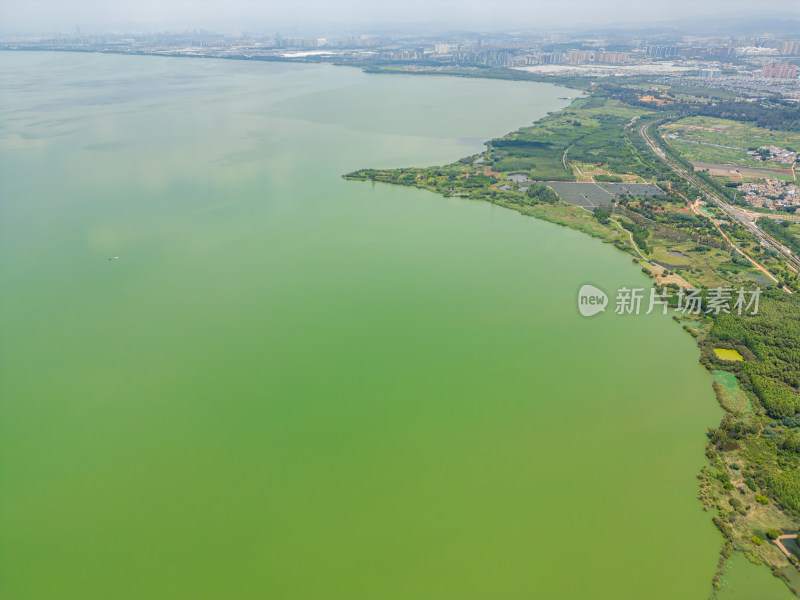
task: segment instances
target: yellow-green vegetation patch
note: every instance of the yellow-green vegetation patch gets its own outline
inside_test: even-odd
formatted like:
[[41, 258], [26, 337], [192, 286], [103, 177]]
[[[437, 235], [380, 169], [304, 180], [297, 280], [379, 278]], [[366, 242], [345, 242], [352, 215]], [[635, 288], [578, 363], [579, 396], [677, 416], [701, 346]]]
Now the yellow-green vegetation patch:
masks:
[[720, 360], [737, 361], [742, 361], [743, 357], [738, 351], [734, 350], [727, 349], [715, 348], [714, 351], [717, 356]]
[[713, 371], [714, 387], [718, 400], [723, 407], [730, 412], [749, 413], [753, 412], [752, 406], [746, 394], [739, 386], [738, 380], [734, 374], [727, 371], [719, 370]]

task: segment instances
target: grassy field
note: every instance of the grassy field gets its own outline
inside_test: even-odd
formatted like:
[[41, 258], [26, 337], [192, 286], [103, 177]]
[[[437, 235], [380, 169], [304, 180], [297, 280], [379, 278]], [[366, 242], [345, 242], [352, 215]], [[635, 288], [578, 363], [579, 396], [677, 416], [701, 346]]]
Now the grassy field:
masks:
[[571, 228], [601, 239], [609, 243], [617, 243], [624, 246], [627, 244], [627, 236], [615, 229], [603, 225], [594, 218], [590, 213], [583, 209], [573, 206], [540, 204], [519, 209], [523, 214], [536, 217], [553, 223]]
[[759, 162], [746, 153], [749, 148], [773, 145], [800, 151], [800, 134], [796, 133], [764, 129], [746, 123], [709, 117], [695, 116], [662, 125], [659, 130], [662, 136], [676, 135], [681, 139], [665, 139], [669, 144], [691, 161], [717, 163], [731, 163], [743, 166], [787, 169], [789, 165], [776, 162]]
[[[791, 174], [775, 171], [769, 174], [761, 174], [749, 173], [747, 171], [741, 173], [741, 177], [735, 175], [732, 177], [719, 176], [715, 175], [714, 178], [724, 184], [729, 183], [735, 183], [738, 185], [744, 183], [748, 183], [761, 181], [765, 177], [773, 178], [788, 182], [793, 182], [795, 181]], [[738, 167], [741, 169], [746, 167]], [[763, 209], [769, 211], [771, 209]]]

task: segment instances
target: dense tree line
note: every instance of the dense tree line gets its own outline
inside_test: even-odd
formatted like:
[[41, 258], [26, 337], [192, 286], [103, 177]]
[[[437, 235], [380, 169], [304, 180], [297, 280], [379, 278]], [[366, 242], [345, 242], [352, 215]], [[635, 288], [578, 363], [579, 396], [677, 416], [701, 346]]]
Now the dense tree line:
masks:
[[719, 428], [708, 431], [711, 444], [717, 451], [739, 450], [745, 464], [743, 473], [745, 484], [753, 491], [764, 491], [755, 498], [762, 504], [769, 503], [771, 497], [781, 508], [800, 516], [800, 398], [800, 299], [774, 288], [764, 292], [757, 315], [720, 314], [716, 316], [709, 337], [703, 344], [703, 354], [707, 356], [712, 347], [732, 347], [740, 350], [745, 358], [743, 362], [726, 364], [725, 368], [736, 373], [743, 387], [751, 391], [766, 412], [768, 418], [751, 419], [741, 415], [727, 415]]
[[647, 253], [649, 250], [646, 240], [649, 236], [650, 232], [647, 228], [632, 222], [622, 221], [621, 224], [625, 229], [631, 232], [633, 239], [637, 246], [642, 252]]
[[797, 390], [800, 385], [800, 301], [778, 290], [768, 290], [762, 293], [758, 315], [719, 314], [709, 335], [712, 344], [715, 340], [741, 346], [751, 351], [756, 360], [742, 362], [738, 373], [746, 387], [753, 391], [769, 415], [776, 419], [795, 416], [800, 410], [800, 395]]
[[757, 225], [762, 229], [796, 253], [800, 253], [800, 239], [791, 232], [789, 228], [791, 223], [787, 221], [779, 223], [772, 219], [767, 217], [762, 217], [757, 220]]
[[549, 187], [540, 183], [533, 183], [526, 192], [526, 196], [531, 200], [550, 204], [555, 204], [560, 200], [557, 194]]

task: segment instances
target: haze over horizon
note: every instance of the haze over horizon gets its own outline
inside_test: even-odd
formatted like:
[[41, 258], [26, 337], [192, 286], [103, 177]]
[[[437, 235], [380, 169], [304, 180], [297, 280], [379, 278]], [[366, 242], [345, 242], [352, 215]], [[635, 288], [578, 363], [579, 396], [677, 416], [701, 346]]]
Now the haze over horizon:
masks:
[[366, 30], [439, 29], [511, 30], [515, 31], [573, 27], [668, 23], [683, 19], [724, 19], [745, 15], [778, 18], [782, 20], [800, 18], [800, 5], [792, 11], [785, 2], [742, 0], [658, 0], [645, 3], [626, 0], [612, 0], [600, 3], [595, 0], [566, 0], [556, 5], [545, 1], [498, 0], [493, 2], [469, 0], [408, 0], [401, 2], [358, 0], [297, 0], [291, 3], [270, 1], [236, 0], [225, 2], [218, 0], [65, 0], [5, 0], [0, 6], [0, 31], [8, 33], [25, 33], [79, 30], [85, 32], [116, 31], [182, 31], [199, 28], [220, 32], [232, 30], [271, 33], [281, 29], [317, 34], [332, 34]]

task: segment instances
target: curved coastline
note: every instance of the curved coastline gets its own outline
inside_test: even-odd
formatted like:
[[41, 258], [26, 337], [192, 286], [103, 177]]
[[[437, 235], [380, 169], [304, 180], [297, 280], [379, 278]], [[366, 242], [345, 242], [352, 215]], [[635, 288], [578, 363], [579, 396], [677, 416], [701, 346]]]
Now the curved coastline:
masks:
[[[520, 241], [525, 239], [520, 230], [525, 229], [530, 232], [530, 222], [518, 224], [504, 217], [492, 220], [492, 211], [485, 211], [484, 207], [472, 207], [476, 209], [469, 218], [457, 222], [470, 236], [469, 239], [443, 239], [451, 252], [465, 253], [469, 260], [457, 264], [461, 277], [456, 278], [442, 268], [430, 272], [423, 270], [429, 260], [424, 251], [435, 248], [437, 240], [424, 229], [410, 229], [414, 236], [412, 245], [420, 245], [420, 250], [408, 248], [408, 240], [397, 240], [391, 229], [381, 224], [373, 231], [369, 226], [353, 231], [352, 239], [345, 243], [335, 235], [321, 244], [311, 237], [304, 239], [315, 251], [308, 256], [303, 253], [302, 246], [287, 237], [281, 238], [283, 246], [269, 247], [253, 241], [250, 246], [244, 246], [223, 266], [213, 256], [197, 251], [208, 249], [199, 238], [187, 237], [187, 247], [192, 248], [203, 261], [194, 261], [190, 268], [179, 271], [158, 265], [160, 262], [147, 255], [158, 254], [150, 249], [134, 246], [125, 250], [125, 269], [130, 269], [127, 264], [139, 269], [139, 273], [131, 275], [131, 271], [115, 270], [110, 281], [105, 273], [97, 297], [109, 297], [135, 313], [146, 314], [144, 307], [125, 305], [126, 293], [130, 293], [130, 280], [127, 284], [122, 273], [143, 278], [144, 283], [176, 281], [194, 285], [197, 281], [213, 276], [219, 278], [227, 287], [241, 292], [243, 297], [265, 298], [269, 300], [269, 310], [288, 315], [291, 322], [297, 327], [303, 340], [311, 340], [316, 328], [322, 328], [331, 339], [344, 336], [366, 348], [373, 348], [371, 355], [384, 354], [398, 363], [392, 370], [386, 370], [381, 381], [353, 381], [371, 391], [370, 403], [348, 399], [333, 411], [331, 407], [314, 405], [303, 401], [296, 407], [287, 407], [284, 414], [270, 407], [269, 419], [298, 419], [300, 409], [325, 415], [325, 420], [304, 425], [300, 430], [308, 434], [311, 442], [304, 447], [290, 441], [277, 449], [289, 457], [293, 452], [305, 458], [300, 468], [310, 465], [309, 477], [321, 484], [319, 488], [306, 487], [279, 465], [269, 465], [294, 493], [292, 505], [276, 503], [258, 486], [258, 470], [252, 467], [263, 467], [247, 457], [264, 449], [264, 439], [272, 439], [256, 428], [265, 415], [264, 409], [248, 402], [233, 401], [225, 406], [225, 415], [213, 415], [213, 398], [208, 389], [228, 393], [228, 385], [233, 391], [245, 397], [247, 390], [240, 381], [246, 380], [248, 371], [268, 368], [252, 357], [264, 351], [263, 340], [251, 340], [247, 333], [252, 327], [260, 328], [265, 339], [283, 324], [265, 320], [264, 307], [247, 301], [241, 307], [244, 313], [250, 315], [249, 323], [232, 322], [232, 329], [219, 326], [231, 318], [229, 314], [223, 314], [214, 305], [215, 301], [224, 304], [224, 297], [192, 298], [180, 306], [176, 323], [157, 320], [163, 331], [189, 335], [197, 349], [187, 349], [191, 360], [181, 357], [182, 364], [206, 365], [198, 375], [199, 382], [191, 391], [200, 399], [199, 406], [176, 406], [174, 414], [153, 403], [147, 405], [154, 416], [163, 414], [168, 424], [172, 418], [186, 426], [191, 434], [211, 443], [193, 445], [191, 439], [185, 448], [191, 448], [211, 467], [228, 459], [237, 466], [222, 474], [221, 481], [228, 481], [231, 490], [240, 489], [242, 484], [234, 476], [241, 476], [248, 483], [243, 487], [247, 493], [232, 500], [244, 515], [253, 508], [247, 503], [251, 497], [260, 500], [253, 504], [258, 510], [256, 513], [262, 519], [271, 514], [285, 514], [284, 520], [296, 526], [302, 522], [302, 507], [310, 512], [312, 523], [327, 532], [326, 536], [315, 537], [313, 530], [283, 528], [278, 520], [273, 524], [276, 530], [292, 543], [282, 550], [290, 555], [301, 550], [304, 543], [313, 548], [316, 555], [329, 559], [318, 564], [320, 574], [341, 587], [341, 574], [334, 567], [349, 573], [350, 562], [340, 561], [341, 546], [328, 542], [355, 539], [374, 549], [371, 556], [359, 555], [369, 566], [386, 567], [378, 558], [387, 557], [386, 564], [397, 565], [401, 560], [406, 567], [419, 569], [415, 572], [424, 579], [444, 587], [449, 580], [450, 585], [463, 585], [465, 590], [472, 583], [484, 583], [479, 576], [481, 565], [494, 565], [498, 583], [512, 576], [516, 569], [533, 568], [516, 559], [519, 555], [537, 556], [537, 552], [554, 551], [562, 564], [574, 564], [575, 555], [559, 545], [548, 546], [547, 539], [558, 539], [564, 530], [551, 518], [542, 519], [538, 532], [525, 529], [525, 539], [521, 539], [518, 523], [504, 523], [497, 513], [520, 511], [539, 510], [545, 516], [566, 514], [556, 510], [558, 506], [567, 504], [576, 523], [595, 523], [601, 521], [605, 514], [618, 514], [619, 508], [612, 505], [599, 492], [606, 482], [596, 474], [613, 475], [613, 469], [608, 468], [615, 454], [587, 451], [568, 463], [574, 471], [548, 470], [546, 459], [535, 469], [540, 471], [544, 485], [531, 485], [529, 469], [519, 462], [519, 455], [547, 458], [558, 452], [574, 452], [572, 448], [582, 448], [580, 436], [570, 431], [568, 419], [576, 418], [580, 424], [578, 431], [583, 430], [595, 436], [591, 428], [593, 420], [603, 422], [604, 409], [589, 402], [575, 413], [557, 411], [574, 395], [589, 395], [593, 387], [580, 385], [580, 381], [563, 381], [559, 387], [545, 387], [541, 397], [546, 410], [539, 413], [530, 409], [530, 389], [541, 385], [533, 379], [527, 382], [524, 390], [506, 390], [512, 393], [494, 399], [495, 390], [479, 386], [487, 384], [478, 376], [483, 370], [492, 369], [498, 382], [524, 371], [534, 372], [535, 366], [529, 360], [523, 361], [515, 354], [530, 351], [527, 345], [530, 339], [555, 339], [557, 334], [565, 336], [565, 344], [578, 344], [585, 332], [557, 331], [553, 319], [543, 319], [537, 327], [519, 328], [520, 320], [531, 320], [530, 307], [524, 303], [508, 303], [481, 289], [481, 286], [469, 279], [485, 267], [483, 254], [475, 249], [485, 242], [492, 246], [501, 246], [507, 254], [518, 253], [520, 257], [529, 256], [532, 262], [534, 249]], [[354, 319], [347, 321], [349, 327], [324, 329], [329, 314], [315, 303], [306, 302], [303, 316], [292, 322], [291, 304], [267, 286], [257, 283], [244, 284], [230, 273], [230, 264], [241, 263], [260, 273], [282, 252], [295, 253], [305, 268], [310, 269], [321, 262], [331, 268], [357, 262], [363, 252], [375, 252], [377, 244], [370, 236], [396, 247], [398, 257], [419, 270], [421, 279], [415, 277], [414, 281], [422, 281], [426, 287], [404, 296], [404, 289], [385, 275], [371, 261], [365, 261], [370, 285], [357, 297], [342, 295], [351, 303], [356, 302], [359, 309], [367, 317], [364, 323]], [[392, 320], [403, 325], [394, 332], [399, 343], [409, 348], [423, 348], [424, 337], [417, 338], [410, 334], [417, 326], [410, 308], [426, 307], [427, 312], [430, 304], [431, 293], [445, 295], [450, 287], [460, 290], [461, 297], [449, 295], [452, 305], [434, 304], [432, 315], [423, 315], [431, 329], [444, 322], [453, 342], [435, 344], [436, 352], [445, 355], [447, 351], [457, 352], [460, 362], [458, 365], [439, 364], [434, 370], [436, 353], [431, 356], [431, 367], [416, 364], [413, 358], [402, 361], [379, 344], [372, 331], [387, 317], [373, 306], [376, 300], [386, 299], [380, 293], [381, 288], [408, 300], [407, 306], [394, 306]], [[451, 214], [425, 210], [425, 202], [430, 201], [422, 191], [397, 190], [371, 197], [366, 188], [350, 195], [331, 184], [314, 188], [314, 193], [339, 199], [341, 208], [338, 212], [325, 212], [325, 203], [313, 204], [310, 194], [301, 195], [304, 202], [329, 219], [324, 228], [308, 216], [314, 212], [297, 216], [301, 230], [321, 235], [329, 227], [340, 228], [341, 233], [351, 231], [346, 228], [348, 219], [355, 218], [356, 209], [387, 210], [387, 205], [401, 205], [400, 201], [411, 201], [414, 219], [431, 218], [443, 231], [451, 221]], [[377, 521], [386, 517], [368, 503], [363, 503], [360, 497], [373, 497], [375, 505], [392, 506], [398, 524], [404, 525], [395, 529], [374, 525], [380, 533], [397, 535], [397, 539], [405, 540], [409, 531], [426, 540], [424, 532], [413, 530], [416, 521], [410, 518], [416, 510], [434, 515], [439, 511], [437, 520], [425, 521], [430, 530], [438, 534], [430, 539], [440, 542], [448, 539], [458, 542], [443, 547], [476, 567], [469, 573], [458, 572], [453, 566], [458, 562], [437, 563], [437, 556], [426, 557], [443, 568], [444, 576], [437, 578], [423, 562], [417, 563], [413, 553], [403, 554], [402, 548], [383, 548], [373, 530], [352, 528], [360, 522], [350, 514], [354, 506], [367, 515], [367, 521]], [[369, 354], [348, 356], [341, 348], [322, 344], [319, 352], [305, 342], [297, 342], [297, 336], [286, 336], [282, 348], [267, 347], [270, 359], [286, 367], [292, 364], [279, 362], [282, 356], [292, 357], [304, 366], [303, 371], [291, 375], [297, 378], [291, 382], [291, 386], [306, 386], [319, 395], [332, 393], [322, 385], [319, 389], [313, 387], [313, 381], [328, 379], [336, 382], [337, 370], [325, 367], [324, 360], [343, 368], [349, 365], [359, 365], [359, 361], [369, 361]], [[415, 405], [415, 394], [424, 398], [424, 385], [428, 385], [444, 371], [451, 374], [453, 388], [467, 400], [437, 409], [433, 401], [428, 407], [420, 403], [419, 412], [413, 416], [391, 408], [389, 415], [406, 428], [392, 426], [388, 419], [373, 410], [374, 399], [386, 391], [385, 380], [404, 391], [395, 399], [399, 402]], [[235, 376], [216, 380], [212, 376], [221, 368], [206, 361], [207, 357], [197, 353], [203, 348], [203, 340], [193, 338], [187, 324], [192, 324], [187, 315], [187, 307], [203, 316], [205, 327], [210, 327], [219, 335], [224, 347], [236, 357], [236, 361], [222, 362]], [[209, 477], [191, 464], [182, 473], [178, 461], [172, 465], [175, 468], [159, 474], [165, 487], [181, 498], [182, 490], [169, 479], [177, 474], [178, 480], [197, 490], [200, 498], [204, 495], [216, 499], [221, 506], [231, 502], [227, 489], [204, 487], [203, 482]], [[489, 280], [500, 289], [522, 296], [537, 293], [537, 287], [516, 283], [523, 271], [525, 279], [552, 275], [546, 262], [539, 263], [544, 275], [521, 270], [518, 261], [500, 261], [485, 272], [499, 271]], [[677, 428], [680, 415], [670, 415], [669, 406], [642, 406], [645, 398], [636, 398], [627, 390], [625, 400], [629, 409], [637, 412], [636, 423], [649, 423], [652, 418], [654, 431], [668, 439], [670, 430]], [[592, 551], [602, 551], [604, 556], [616, 553], [622, 556], [629, 550], [629, 541], [619, 532], [625, 523], [610, 523], [594, 530], [596, 537], [585, 542]], [[601, 573], [596, 565], [587, 560], [581, 578], [607, 584], [609, 577], [630, 578], [642, 586], [641, 578], [657, 581], [664, 574], [655, 569], [646, 573], [629, 573], [627, 565], [601, 562], [609, 571]], [[173, 442], [169, 435], [161, 439], [157, 437], [165, 422], [154, 423], [130, 411], [132, 405], [116, 409], [131, 417], [133, 423], [148, 425], [134, 432], [122, 431], [124, 440], [127, 434], [144, 448], [147, 443], [163, 444], [168, 449]], [[242, 231], [249, 244], [255, 235], [250, 236], [253, 222], [264, 216], [252, 207], [258, 202], [243, 207], [242, 203], [224, 204], [223, 219], [230, 219], [232, 214], [240, 218], [248, 225], [241, 228], [236, 237], [218, 239], [239, 249]], [[628, 436], [634, 442], [631, 446], [618, 449], [618, 457], [623, 458], [637, 451], [635, 444], [642, 444], [650, 457], [658, 457], [659, 446], [645, 435], [628, 429], [625, 423], [613, 422], [607, 435], [624, 440]], [[611, 241], [596, 230], [591, 222], [573, 219], [573, 212], [531, 209], [532, 215], [595, 236], [603, 241]], [[460, 492], [460, 504], [468, 504], [474, 512], [467, 521], [476, 525], [476, 536], [470, 536], [455, 526], [456, 522], [448, 515], [459, 509], [436, 485], [447, 483]], [[634, 499], [614, 494], [614, 502], [630, 502], [632, 518], [637, 526], [653, 511], [639, 505], [649, 497], [633, 490]], [[641, 270], [624, 263], [620, 254], [606, 265], [613, 277], [631, 280], [635, 277], [643, 280]], [[124, 497], [117, 498], [119, 505], [115, 508], [123, 514], [140, 515], [142, 507], [151, 510], [149, 499], [144, 497], [142, 490], [133, 488], [130, 497], [140, 499], [136, 506], [128, 506]], [[525, 439], [532, 432], [521, 424], [543, 422], [542, 435], [553, 430], [560, 431], [560, 437], [548, 437], [548, 444], [537, 445]], [[448, 447], [472, 449], [467, 455], [469, 464], [463, 468], [447, 468]], [[352, 489], [357, 478], [352, 472], [342, 471], [340, 465], [348, 460], [366, 473], [372, 482], [365, 490]], [[211, 229], [214, 213], [192, 214], [192, 226], [205, 233], [220, 235], [219, 229]], [[231, 519], [234, 528], [244, 526], [229, 515], [210, 512], [212, 533], [227, 535], [230, 529], [218, 525]], [[465, 298], [476, 295], [487, 309], [461, 314], [454, 307]], [[692, 493], [688, 499], [684, 493], [675, 498], [680, 507], [666, 507], [666, 519], [669, 515], [684, 515], [690, 502], [693, 507], [696, 503]], [[410, 456], [415, 457], [415, 470], [401, 470], [397, 473], [381, 468], [380, 460], [388, 453], [387, 465], [399, 464]], [[475, 345], [475, 352], [495, 353], [505, 358], [498, 362], [479, 360], [480, 357], [459, 353], [461, 347]], [[201, 548], [203, 539], [193, 538], [194, 517], [206, 517], [197, 512], [191, 521], [177, 513], [174, 515], [191, 539]], [[689, 434], [683, 428], [677, 441], [682, 448], [681, 460], [686, 461], [688, 447], [694, 457], [695, 439], [686, 439]], [[382, 496], [394, 483], [393, 476], [408, 483], [408, 495]], [[585, 240], [572, 232], [565, 232], [583, 252], [595, 252], [596, 240]], [[140, 340], [141, 331], [124, 332], [117, 315], [110, 319], [101, 318], [107, 327], [120, 327], [125, 339]], [[390, 207], [384, 217], [388, 224], [394, 219], [411, 228], [414, 221], [403, 221], [402, 207], [395, 210]], [[471, 321], [480, 324], [479, 332], [486, 337], [478, 343], [463, 331]], [[353, 439], [343, 437], [335, 426], [340, 415], [346, 415]], [[357, 444], [382, 442], [373, 456], [351, 450]], [[364, 273], [345, 269], [344, 282], [352, 286], [363, 280]], [[558, 296], [552, 303], [536, 304], [537, 309], [553, 311], [554, 316], [563, 302], [564, 295]], [[638, 476], [637, 481], [650, 481], [647, 468], [630, 464], [632, 477]], [[121, 367], [106, 355], [99, 357], [108, 373], [116, 374]], [[612, 385], [600, 368], [589, 371], [600, 387]], [[106, 443], [113, 447], [116, 442], [111, 434], [121, 425], [113, 421], [108, 434], [101, 427], [92, 428], [107, 437]], [[543, 234], [541, 248], [548, 252], [558, 243], [557, 237]], [[501, 353], [508, 351], [493, 331], [510, 336], [512, 350], [507, 357]], [[480, 236], [495, 227], [509, 227], [508, 236]], [[410, 432], [426, 440], [427, 445], [401, 443]], [[171, 223], [176, 234], [186, 235], [183, 225], [187, 216], [181, 212], [179, 221]], [[249, 574], [225, 562], [229, 557], [219, 557], [221, 566], [244, 577]], [[244, 197], [262, 200], [263, 188], [241, 191]], [[509, 545], [515, 550], [508, 553], [508, 565], [493, 560], [493, 555], [502, 554]], [[605, 333], [599, 320], [591, 326], [598, 344]], [[240, 352], [232, 346], [235, 333], [249, 342]], [[153, 287], [155, 299], [175, 311], [174, 300], [156, 295], [156, 286]], [[671, 486], [681, 486], [684, 475], [669, 471]], [[110, 473], [117, 490], [126, 490], [129, 483]], [[690, 347], [686, 338], [675, 333], [674, 347]], [[433, 427], [441, 427], [442, 440], [426, 439]], [[583, 494], [559, 494], [560, 485], [585, 491]], [[315, 294], [323, 292], [326, 303], [336, 301], [337, 295], [311, 287]], [[504, 475], [491, 478], [488, 485], [481, 477], [484, 469]], [[264, 550], [252, 537], [252, 554], [248, 554], [248, 560]], [[312, 285], [303, 278], [290, 280], [300, 290]], [[280, 235], [266, 220], [257, 222], [277, 238]], [[259, 529], [257, 533], [266, 539], [276, 536], [275, 530]], [[599, 356], [597, 360], [610, 369], [614, 364], [609, 356]], [[226, 434], [226, 428], [243, 427], [237, 438]], [[494, 400], [484, 407], [478, 398], [478, 391]], [[94, 406], [87, 404], [86, 415], [97, 406], [111, 406], [93, 398]], [[143, 399], [150, 383], [136, 382]], [[144, 229], [156, 244], [164, 243], [151, 229]], [[709, 526], [701, 543], [708, 544], [708, 538], [717, 534]], [[188, 578], [191, 571], [184, 573], [187, 562], [176, 565], [177, 571]], [[277, 428], [269, 431], [276, 440], [287, 436]], [[319, 280], [330, 284], [328, 271], [318, 272]], [[388, 452], [393, 448], [392, 441], [405, 452], [395, 455]], [[708, 521], [701, 513], [695, 524], [702, 528]], [[548, 358], [546, 350], [531, 356], [540, 357], [546, 366]], [[95, 244], [106, 243], [107, 236], [100, 235], [92, 239]], [[697, 415], [696, 407], [683, 407], [684, 414]], [[282, 206], [282, 210], [294, 216], [295, 205]], [[548, 414], [558, 414], [560, 421], [547, 423]], [[247, 175], [244, 158], [241, 164], [230, 162]], [[632, 337], [638, 344], [646, 343], [644, 334]], [[265, 378], [258, 386], [267, 389], [273, 383]], [[569, 585], [559, 588], [565, 597], [569, 597]], [[327, 507], [322, 507], [320, 490], [324, 490]], [[202, 197], [203, 189], [194, 189], [193, 198]], [[167, 339], [174, 350], [180, 347], [175, 339]], [[165, 552], [163, 549], [147, 547], [155, 555]], [[169, 375], [163, 375], [172, 386], [180, 389]], [[141, 440], [142, 430], [155, 438]], [[170, 239], [166, 248], [174, 249], [176, 240]], [[90, 328], [85, 339], [96, 340]], [[384, 433], [387, 440], [378, 440], [376, 433]], [[245, 526], [263, 527], [253, 520]], [[572, 299], [570, 285], [563, 285], [560, 290], [568, 290]], [[498, 419], [497, 412], [514, 418]], [[145, 531], [150, 531], [149, 523], [140, 523]], [[147, 181], [158, 191], [158, 181]], [[198, 262], [205, 263], [206, 257], [211, 259], [210, 264], [198, 266]], [[341, 514], [330, 510], [330, 505], [342, 510]], [[339, 305], [340, 310], [347, 312], [348, 304]], [[487, 254], [496, 259], [501, 256], [497, 252]], [[713, 556], [709, 557], [709, 569], [713, 569]], [[148, 273], [159, 273], [159, 278], [153, 279]], [[337, 463], [336, 451], [344, 452]], [[143, 552], [138, 559], [148, 564]], [[591, 359], [591, 354], [580, 354], [581, 358]], [[316, 540], [316, 546], [308, 545], [308, 540]], [[288, 193], [280, 187], [275, 194]], [[340, 294], [345, 286], [333, 288]], [[598, 444], [603, 442], [602, 437], [593, 438]], [[433, 452], [433, 457], [416, 448]], [[580, 262], [577, 254], [573, 257], [577, 266]], [[540, 503], [531, 508], [531, 499]], [[618, 233], [628, 239], [628, 231]], [[239, 556], [231, 546], [231, 556]], [[272, 373], [273, 377], [280, 378], [284, 374]], [[124, 469], [127, 454], [120, 463]], [[258, 232], [258, 237], [264, 237], [263, 231]], [[486, 487], [498, 486], [487, 492]], [[708, 378], [698, 376], [697, 381]], [[385, 571], [384, 578], [392, 574]], [[371, 471], [372, 463], [378, 466]], [[468, 553], [462, 548], [471, 547]], [[581, 276], [591, 276], [583, 271]], [[419, 386], [408, 383], [417, 381]], [[673, 385], [673, 382], [665, 382], [665, 385]], [[624, 484], [624, 476], [618, 480]], [[306, 157], [299, 151], [296, 155]], [[47, 447], [41, 450], [46, 455]], [[525, 210], [519, 210], [523, 214], [528, 214]], [[195, 175], [202, 178], [202, 172]], [[430, 485], [434, 491], [425, 488]], [[151, 513], [157, 519], [158, 513]], [[141, 221], [147, 226], [148, 220]], [[370, 574], [365, 570], [365, 576]]]

